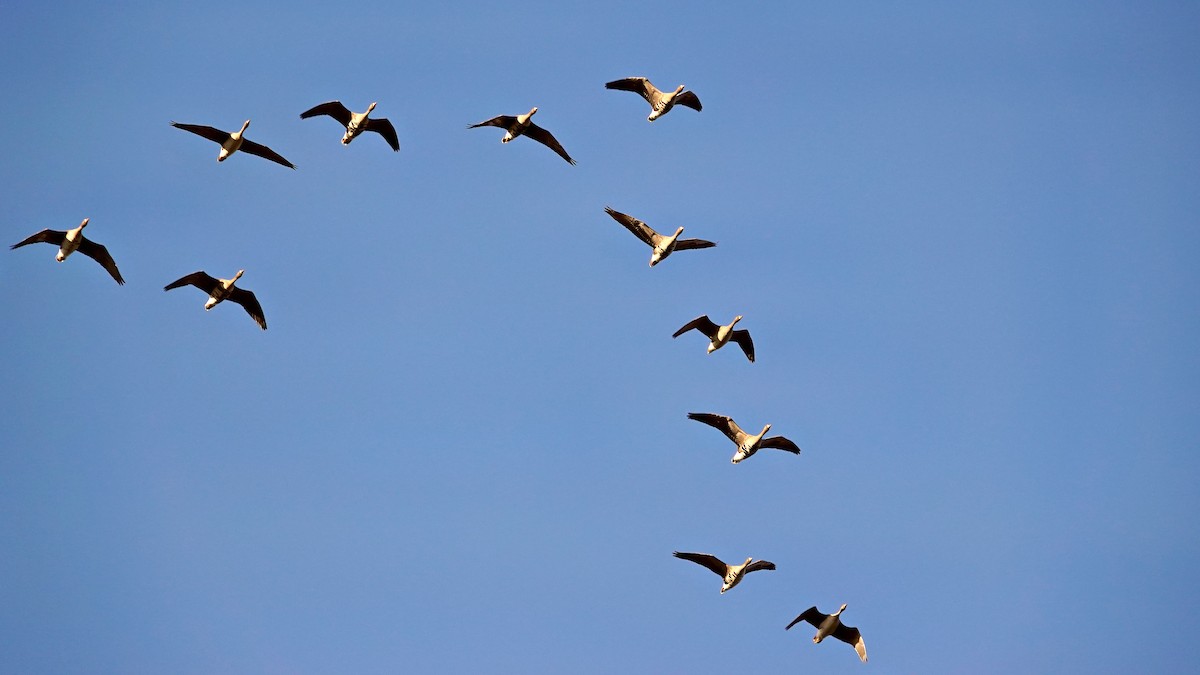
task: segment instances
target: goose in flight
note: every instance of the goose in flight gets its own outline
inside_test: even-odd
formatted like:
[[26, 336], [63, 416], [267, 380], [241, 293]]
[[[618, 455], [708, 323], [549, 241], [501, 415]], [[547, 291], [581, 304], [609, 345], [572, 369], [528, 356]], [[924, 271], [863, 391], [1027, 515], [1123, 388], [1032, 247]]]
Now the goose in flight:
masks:
[[723, 584], [720, 592], [723, 594], [738, 584], [747, 573], [760, 570], [776, 570], [776, 565], [772, 562], [761, 560], [755, 561], [749, 556], [742, 564], [734, 565], [728, 565], [713, 555], [702, 553], [680, 552], [676, 551], [672, 554], [678, 558], [690, 561], [702, 565], [723, 578]]
[[677, 104], [691, 108], [697, 111], [702, 111], [702, 105], [693, 91], [684, 91], [684, 85], [680, 84], [674, 91], [664, 92], [655, 87], [649, 80], [643, 77], [630, 77], [606, 83], [606, 89], [630, 91], [639, 94], [650, 104], [652, 111], [648, 118], [651, 123], [668, 112]]
[[606, 206], [605, 212], [653, 249], [649, 264], [651, 268], [668, 257], [673, 251], [680, 250], [700, 249], [717, 246], [714, 242], [700, 239], [678, 239], [684, 227], [678, 227], [674, 234], [667, 236], [661, 235], [640, 220]]
[[505, 129], [506, 133], [501, 140], [502, 143], [507, 143], [519, 136], [524, 135], [550, 148], [572, 165], [577, 164], [550, 132], [540, 127], [531, 121], [532, 116], [539, 110], [534, 106], [528, 113], [517, 116], [510, 116], [502, 115], [477, 124], [469, 125], [468, 128], [476, 128], [484, 126], [493, 126]]
[[62, 262], [69, 256], [77, 250], [99, 263], [113, 278], [120, 286], [125, 283], [114, 260], [109, 253], [105, 246], [87, 239], [83, 236], [82, 231], [89, 223], [90, 218], [84, 218], [79, 226], [64, 232], [48, 229], [43, 230], [10, 247], [10, 250], [34, 243], [49, 243], [59, 246], [59, 250], [55, 257], [58, 262]]
[[396, 132], [391, 122], [385, 118], [368, 119], [369, 115], [376, 106], [378, 102], [372, 102], [364, 113], [353, 113], [339, 101], [331, 101], [315, 106], [299, 115], [303, 119], [324, 115], [328, 115], [342, 125], [346, 130], [341, 141], [346, 146], [364, 131], [371, 131], [377, 133], [385, 139], [394, 151], [398, 151], [400, 146]]
[[739, 345], [751, 363], [755, 360], [753, 343], [748, 331], [743, 329], [734, 330], [734, 326], [743, 318], [741, 315], [735, 316], [729, 325], [719, 325], [710, 320], [707, 315], [703, 315], [687, 323], [675, 332], [672, 337], [676, 338], [688, 331], [694, 329], [698, 330], [710, 339], [710, 344], [706, 350], [709, 354], [722, 347], [732, 340]]
[[818, 629], [813, 639], [814, 644], [818, 644], [827, 637], [831, 636], [853, 646], [861, 661], [865, 663], [868, 659], [864, 642], [859, 629], [841, 624], [840, 615], [848, 605], [842, 604], [838, 611], [831, 615], [823, 614], [814, 606], [806, 610], [785, 627], [785, 631], [801, 621], [807, 621]]
[[763, 438], [772, 425], [766, 423], [760, 433], [753, 435], [746, 433], [729, 417], [721, 415], [708, 413], [688, 413], [687, 417], [718, 429], [739, 447], [730, 461], [735, 465], [753, 455], [761, 448], [771, 448], [783, 450], [798, 455], [802, 450], [792, 441], [782, 436]]
[[222, 162], [228, 157], [239, 150], [267, 159], [292, 169], [296, 168], [293, 164], [269, 148], [244, 138], [243, 134], [250, 124], [249, 118], [238, 132], [230, 133], [207, 126], [171, 122], [172, 126], [185, 130], [217, 143], [221, 146], [217, 161]]
[[205, 311], [210, 310], [216, 305], [225, 300], [229, 300], [242, 306], [263, 330], [267, 329], [264, 313], [254, 293], [234, 286], [235, 282], [244, 274], [244, 270], [239, 270], [232, 279], [217, 279], [202, 271], [198, 271], [185, 276], [165, 286], [163, 291], [168, 291], [182, 286], [191, 285], [207, 293], [209, 297], [205, 304]]

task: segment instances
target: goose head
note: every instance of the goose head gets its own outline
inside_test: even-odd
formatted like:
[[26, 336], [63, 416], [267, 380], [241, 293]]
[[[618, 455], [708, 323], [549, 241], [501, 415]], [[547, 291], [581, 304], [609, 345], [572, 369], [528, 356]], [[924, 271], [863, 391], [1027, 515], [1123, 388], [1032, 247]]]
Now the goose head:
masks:
[[89, 224], [90, 218], [85, 217], [77, 228], [81, 229], [81, 230]]
[[241, 128], [238, 133], [240, 134], [245, 132], [244, 131], [249, 127], [251, 121], [252, 120], [249, 119], [245, 120]]
[[834, 616], [840, 616], [841, 613], [847, 608], [847, 604], [843, 603], [840, 607], [837, 612], [834, 613]]
[[365, 113], [363, 114], [368, 114], [372, 111], [374, 110], [377, 105], [377, 102], [372, 102], [368, 107]]
[[242, 277], [244, 273], [244, 269], [239, 269], [232, 279], [231, 280], [231, 286], [233, 281], [234, 282], [235, 282]]
[[735, 325], [741, 320], [743, 319], [743, 315], [736, 315], [731, 322], [730, 327], [731, 328]]

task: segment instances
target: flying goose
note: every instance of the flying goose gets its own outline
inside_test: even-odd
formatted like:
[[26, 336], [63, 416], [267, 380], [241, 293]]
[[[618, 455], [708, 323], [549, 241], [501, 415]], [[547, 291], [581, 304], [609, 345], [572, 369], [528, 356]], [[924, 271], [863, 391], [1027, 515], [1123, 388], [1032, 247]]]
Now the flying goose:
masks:
[[684, 91], [684, 85], [680, 84], [673, 92], [664, 92], [655, 87], [649, 80], [643, 77], [630, 77], [606, 83], [605, 87], [609, 89], [629, 91], [639, 94], [649, 103], [653, 110], [647, 120], [652, 122], [669, 112], [676, 103], [698, 111], [702, 111], [702, 106], [697, 96], [692, 91]]
[[687, 417], [713, 427], [721, 431], [739, 447], [730, 461], [736, 464], [750, 457], [762, 448], [771, 448], [783, 450], [797, 455], [802, 451], [795, 443], [785, 437], [779, 436], [763, 438], [772, 425], [766, 424], [758, 435], [751, 435], [742, 430], [730, 417], [708, 413], [688, 413]]
[[738, 584], [747, 573], [760, 570], [776, 570], [775, 563], [762, 560], [752, 562], [753, 558], [749, 557], [740, 565], [728, 565], [713, 555], [701, 553], [680, 552], [676, 551], [672, 554], [678, 558], [694, 562], [707, 568], [723, 578], [723, 584], [720, 592], [723, 594]]
[[505, 136], [501, 139], [502, 143], [507, 143], [519, 136], [524, 135], [550, 148], [572, 165], [576, 163], [551, 133], [535, 124], [531, 120], [532, 116], [539, 110], [534, 106], [528, 113], [517, 116], [498, 116], [486, 121], [468, 126], [469, 129], [485, 126], [495, 126], [506, 130]]
[[84, 218], [79, 226], [64, 232], [48, 229], [43, 230], [10, 247], [10, 250], [34, 243], [49, 243], [59, 246], [59, 250], [55, 257], [58, 262], [62, 262], [69, 256], [77, 250], [99, 263], [114, 279], [120, 286], [125, 283], [114, 260], [109, 253], [105, 246], [87, 239], [83, 236], [82, 231], [89, 223], [90, 218]]
[[254, 293], [234, 286], [235, 282], [244, 275], [244, 270], [239, 270], [232, 279], [217, 279], [202, 271], [198, 271], [185, 276], [165, 286], [163, 291], [167, 291], [187, 285], [192, 285], [208, 294], [209, 298], [205, 304], [205, 311], [210, 310], [216, 305], [225, 300], [230, 300], [242, 306], [263, 330], [267, 329], [264, 313]]
[[651, 268], [668, 257], [675, 250], [701, 249], [716, 246], [714, 242], [698, 239], [678, 239], [679, 235], [683, 232], [684, 228], [679, 226], [673, 235], [667, 236], [661, 235], [640, 220], [606, 206], [604, 211], [653, 249], [649, 264]]
[[399, 151], [399, 141], [395, 130], [391, 122], [385, 118], [369, 119], [368, 116], [378, 103], [373, 101], [364, 113], [353, 113], [339, 101], [331, 101], [315, 106], [299, 115], [304, 119], [322, 115], [327, 115], [339, 122], [346, 130], [342, 139], [342, 144], [347, 145], [364, 131], [373, 131], [382, 136], [395, 151]]
[[689, 330], [696, 329], [709, 338], [710, 344], [706, 350], [709, 354], [724, 346], [731, 340], [737, 342], [751, 363], [755, 360], [753, 343], [748, 331], [743, 329], [734, 330], [734, 326], [743, 318], [741, 315], [735, 316], [729, 325], [719, 325], [710, 320], [707, 315], [703, 315], [687, 323], [675, 332], [672, 337], [676, 338]]
[[248, 118], [238, 132], [230, 133], [207, 126], [177, 123], [172, 121], [170, 125], [198, 135], [221, 145], [217, 161], [222, 162], [228, 157], [239, 150], [267, 159], [292, 169], [296, 168], [293, 164], [269, 148], [244, 138], [243, 134], [250, 124]]
[[865, 663], [868, 659], [864, 642], [859, 629], [841, 624], [840, 615], [848, 605], [842, 604], [838, 611], [831, 615], [825, 615], [814, 606], [806, 610], [785, 627], [785, 631], [801, 621], [807, 621], [818, 629], [816, 634], [813, 638], [813, 643], [818, 644], [827, 637], [831, 636], [853, 646], [861, 661]]

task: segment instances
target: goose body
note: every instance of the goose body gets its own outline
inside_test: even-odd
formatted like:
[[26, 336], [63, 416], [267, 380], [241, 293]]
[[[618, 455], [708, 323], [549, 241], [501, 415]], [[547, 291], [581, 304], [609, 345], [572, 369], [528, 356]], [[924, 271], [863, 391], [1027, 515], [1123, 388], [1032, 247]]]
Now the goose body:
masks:
[[364, 113], [353, 113], [339, 101], [331, 101], [315, 106], [299, 115], [303, 119], [324, 115], [329, 116], [337, 121], [346, 129], [341, 141], [346, 146], [364, 131], [371, 131], [377, 133], [384, 138], [394, 151], [399, 151], [399, 142], [394, 126], [387, 118], [369, 118], [369, 114], [373, 111], [378, 102], [372, 102]]
[[744, 317], [737, 315], [729, 325], [719, 325], [710, 320], [707, 315], [703, 315], [687, 323], [675, 332], [672, 337], [676, 338], [686, 332], [694, 329], [698, 330], [711, 340], [707, 350], [709, 354], [724, 346], [732, 340], [738, 344], [750, 362], [754, 362], [755, 358], [753, 342], [748, 331], [743, 329], [735, 330], [734, 326]]
[[59, 231], [48, 229], [43, 230], [10, 247], [10, 250], [34, 243], [49, 243], [60, 247], [56, 255], [56, 260], [63, 263], [71, 254], [78, 251], [98, 262], [113, 278], [120, 286], [125, 283], [115, 262], [105, 246], [85, 238], [82, 231], [89, 224], [90, 218], [84, 218], [78, 226], [66, 231]]
[[208, 126], [179, 123], [172, 121], [171, 125], [200, 136], [217, 143], [221, 146], [217, 159], [221, 163], [231, 155], [240, 150], [269, 160], [292, 169], [296, 169], [293, 164], [271, 149], [245, 138], [244, 134], [251, 122], [247, 119], [239, 131], [230, 133]]
[[728, 565], [715, 556], [703, 553], [680, 552], [676, 551], [672, 554], [678, 558], [686, 560], [702, 565], [722, 577], [723, 583], [720, 593], [723, 594], [741, 582], [745, 575], [751, 572], [761, 570], [776, 570], [775, 563], [762, 560], [755, 561], [750, 557], [746, 558], [745, 562], [737, 565]]
[[797, 455], [801, 452], [799, 447], [792, 441], [782, 436], [764, 437], [772, 425], [766, 424], [758, 434], [749, 434], [740, 428], [732, 418], [721, 415], [709, 413], [687, 413], [688, 418], [711, 426], [721, 431], [738, 447], [731, 460], [734, 465], [755, 454], [759, 449], [766, 448], [780, 449]]
[[680, 227], [671, 235], [665, 236], [658, 233], [641, 220], [615, 210], [606, 205], [605, 210], [611, 217], [652, 248], [652, 254], [648, 266], [653, 267], [677, 250], [686, 250], [706, 248], [717, 246], [714, 242], [698, 239], [679, 239], [684, 228]]
[[534, 114], [539, 110], [534, 106], [528, 113], [516, 116], [509, 116], [501, 115], [477, 124], [469, 125], [468, 128], [476, 128], [484, 126], [493, 126], [505, 129], [506, 133], [501, 139], [501, 143], [507, 143], [520, 136], [524, 135], [550, 148], [566, 161], [572, 165], [576, 163], [552, 134], [531, 121]]
[[605, 85], [607, 89], [630, 91], [639, 94], [650, 104], [652, 111], [647, 119], [651, 122], [666, 114], [677, 104], [700, 111], [702, 106], [697, 96], [692, 91], [685, 91], [684, 85], [680, 84], [674, 91], [664, 92], [655, 87], [646, 77], [630, 77], [609, 82]]
[[859, 629], [841, 624], [840, 615], [848, 605], [842, 604], [838, 611], [831, 615], [826, 615], [822, 613], [814, 606], [802, 613], [786, 626], [785, 631], [801, 621], [807, 621], [818, 629], [813, 639], [814, 644], [818, 644], [830, 636], [853, 646], [862, 662], [867, 662], [868, 658], [864, 642]]
[[209, 295], [205, 305], [205, 311], [211, 310], [215, 306], [225, 300], [229, 300], [242, 306], [263, 330], [268, 329], [262, 308], [254, 294], [250, 291], [235, 287], [236, 281], [244, 274], [244, 270], [239, 270], [232, 279], [221, 279], [215, 278], [202, 271], [198, 271], [180, 278], [164, 287], [164, 292], [187, 285], [195, 286]]

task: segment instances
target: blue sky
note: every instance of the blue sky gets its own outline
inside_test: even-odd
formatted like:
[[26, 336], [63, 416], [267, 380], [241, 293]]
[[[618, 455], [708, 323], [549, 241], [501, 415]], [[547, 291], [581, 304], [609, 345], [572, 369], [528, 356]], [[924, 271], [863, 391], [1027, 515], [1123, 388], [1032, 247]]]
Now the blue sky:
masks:
[[[57, 265], [47, 244], [6, 251], [0, 269], [4, 389], [0, 394], [0, 665], [20, 673], [645, 672], [1180, 672], [1195, 663], [1198, 471], [1200, 130], [1199, 9], [1186, 3], [778, 3], [530, 3], [520, 6], [295, 3], [287, 12], [265, 3], [188, 6], [7, 3], [0, 11], [5, 243], [91, 218], [87, 236], [107, 245], [129, 283], [122, 288], [82, 255]], [[271, 327], [264, 333], [234, 304], [204, 312], [201, 292], [160, 288], [198, 268], [226, 278], [243, 267]], [[796, 440], [802, 455], [765, 451], [733, 467], [733, 445], [685, 413], [717, 412]], [[604, 205], [719, 244], [647, 267], [650, 250], [603, 213]], [[343, 148], [336, 122], [297, 115], [332, 98], [394, 121], [402, 151], [368, 135]], [[866, 666], [842, 643], [811, 644], [812, 629], [782, 629], [811, 604], [829, 612], [844, 602], [872, 657]], [[635, 74], [697, 91], [705, 111], [678, 109], [650, 125], [646, 103], [603, 82]], [[296, 172], [241, 153], [218, 165], [216, 145], [168, 126], [171, 120], [234, 130], [249, 117], [248, 137], [285, 155]], [[753, 365], [732, 348], [706, 356], [702, 337], [669, 335], [699, 313], [723, 322], [740, 313], [758, 348]], [[501, 130], [466, 125], [533, 107], [579, 166], [524, 138], [501, 146]], [[670, 556], [674, 549], [775, 561], [723, 596], [716, 575]]]

